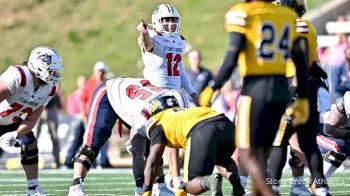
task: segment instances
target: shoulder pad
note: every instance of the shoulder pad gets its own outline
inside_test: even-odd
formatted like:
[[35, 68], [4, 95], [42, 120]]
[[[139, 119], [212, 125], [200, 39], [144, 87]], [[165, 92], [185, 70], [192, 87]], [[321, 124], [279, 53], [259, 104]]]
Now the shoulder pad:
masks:
[[308, 33], [309, 31], [308, 24], [304, 21], [297, 21], [296, 25], [297, 27], [296, 29], [297, 33]]
[[155, 118], [153, 117], [149, 119], [146, 125], [146, 136], [149, 140], [150, 138], [150, 132], [155, 125], [157, 124], [158, 120]]
[[347, 116], [347, 118], [350, 118], [350, 91], [348, 91], [344, 94], [343, 99], [344, 104], [343, 102], [345, 113]]
[[241, 10], [230, 10], [225, 14], [225, 18], [226, 24], [231, 25], [229, 24], [241, 26], [246, 26], [247, 24], [246, 20], [247, 18], [247, 13], [245, 11]]
[[27, 81], [25, 72], [20, 66], [14, 65], [13, 65], [18, 71], [20, 74], [20, 86], [25, 87], [26, 85], [26, 79]]

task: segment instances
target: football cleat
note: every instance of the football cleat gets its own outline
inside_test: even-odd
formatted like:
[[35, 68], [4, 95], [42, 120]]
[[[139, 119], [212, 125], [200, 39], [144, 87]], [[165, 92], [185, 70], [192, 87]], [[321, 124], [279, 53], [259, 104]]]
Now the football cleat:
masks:
[[311, 194], [307, 189], [304, 184], [293, 184], [291, 187], [289, 194], [291, 196], [311, 196]]
[[152, 196], [174, 196], [174, 193], [169, 189], [168, 189], [166, 184], [164, 183], [157, 183], [153, 185], [152, 192]]
[[136, 187], [134, 192], [134, 196], [142, 196], [143, 194], [143, 188], [141, 187]]
[[68, 196], [87, 196], [87, 195], [84, 190], [84, 186], [81, 184], [77, 184], [73, 186], [70, 186]]
[[42, 190], [40, 186], [38, 186], [33, 190], [28, 190], [27, 193], [28, 196], [46, 196], [46, 195], [43, 190]]

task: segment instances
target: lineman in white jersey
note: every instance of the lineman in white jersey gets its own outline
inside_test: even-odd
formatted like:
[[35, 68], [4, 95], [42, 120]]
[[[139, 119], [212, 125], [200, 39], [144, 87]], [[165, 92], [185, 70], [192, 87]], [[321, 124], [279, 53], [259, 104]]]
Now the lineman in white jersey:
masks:
[[[111, 135], [113, 127], [117, 120], [119, 129], [122, 123], [131, 129], [131, 133], [136, 133], [132, 140], [133, 170], [138, 191], [142, 191], [144, 163], [143, 153], [145, 148], [144, 144], [145, 138], [145, 126], [147, 119], [151, 117], [151, 109], [154, 99], [162, 95], [167, 94], [174, 95], [179, 101], [182, 107], [188, 107], [189, 102], [185, 96], [181, 91], [176, 89], [172, 90], [154, 86], [147, 80], [139, 78], [117, 78], [108, 80], [100, 85], [96, 90], [92, 101], [82, 147], [77, 151], [74, 162], [74, 168], [73, 183], [69, 190], [69, 195], [85, 195], [83, 182], [92, 163], [94, 161], [103, 145]], [[142, 192], [137, 192], [137, 194], [142, 194]]]
[[60, 81], [60, 76], [56, 73], [63, 69], [60, 55], [52, 48], [42, 46], [33, 49], [26, 65], [11, 65], [5, 72], [1, 74], [0, 81], [0, 128], [1, 144], [12, 147], [21, 147], [21, 163], [25, 172], [28, 184], [27, 195], [45, 195], [39, 185], [38, 178], [38, 152], [36, 139], [32, 131], [32, 129], [38, 120], [45, 107], [50, 100], [56, 93], [56, 84]]
[[194, 90], [190, 81], [184, 69], [183, 61], [182, 61], [185, 50], [185, 43], [184, 39], [180, 34], [180, 16], [176, 8], [169, 4], [159, 4], [154, 10], [152, 14], [152, 23], [153, 29], [148, 31], [148, 26], [142, 19], [137, 28], [140, 33], [138, 41], [141, 51], [143, 62], [145, 66], [143, 72], [144, 77], [156, 86], [173, 89], [180, 89], [182, 85], [192, 98], [195, 104], [198, 105], [198, 97]]

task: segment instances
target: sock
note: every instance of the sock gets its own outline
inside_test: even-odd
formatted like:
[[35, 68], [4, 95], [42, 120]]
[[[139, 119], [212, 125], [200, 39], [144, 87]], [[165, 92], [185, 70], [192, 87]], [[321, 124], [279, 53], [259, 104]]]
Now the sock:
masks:
[[78, 184], [83, 184], [84, 179], [82, 177], [78, 177], [74, 179], [73, 178], [72, 186], [74, 186]]
[[159, 175], [161, 176], [156, 176], [155, 181], [157, 183], [164, 183], [165, 182], [164, 175]]
[[298, 185], [305, 184], [304, 176], [293, 176], [292, 178], [292, 182], [291, 183], [293, 186]]
[[31, 179], [27, 180], [27, 184], [29, 184], [27, 186], [29, 190], [35, 190], [35, 189], [39, 184], [39, 182], [37, 178], [35, 179]]
[[241, 183], [243, 187], [247, 187], [247, 181], [248, 177], [246, 176], [239, 176], [240, 180]]
[[329, 163], [325, 161], [323, 162], [324, 166], [324, 171], [326, 179], [327, 179], [339, 168], [335, 166], [330, 163]]
[[141, 176], [135, 177], [135, 183], [137, 187], [143, 187], [144, 180], [144, 176], [143, 175]]
[[237, 174], [233, 174], [233, 172], [229, 177], [229, 181], [233, 187], [241, 187], [242, 185], [240, 179], [240, 178]]

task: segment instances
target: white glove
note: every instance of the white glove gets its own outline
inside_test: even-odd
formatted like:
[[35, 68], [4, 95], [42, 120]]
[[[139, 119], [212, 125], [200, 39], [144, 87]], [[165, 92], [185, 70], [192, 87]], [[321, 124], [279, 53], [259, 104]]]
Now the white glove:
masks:
[[164, 180], [167, 185], [167, 186], [171, 191], [172, 187], [172, 176], [170, 174], [166, 174], [164, 177]]
[[172, 182], [173, 187], [173, 191], [175, 192], [181, 187], [182, 187], [183, 182], [184, 183], [182, 178], [179, 176], [175, 177], [173, 177]]
[[130, 139], [126, 141], [125, 144], [126, 149], [128, 153], [132, 155], [132, 148], [131, 139]]
[[0, 142], [5, 145], [11, 147], [15, 147], [15, 145], [19, 143], [19, 139], [18, 141], [17, 136], [18, 135], [17, 131], [12, 131], [14, 132], [10, 132], [5, 134], [0, 137]]

